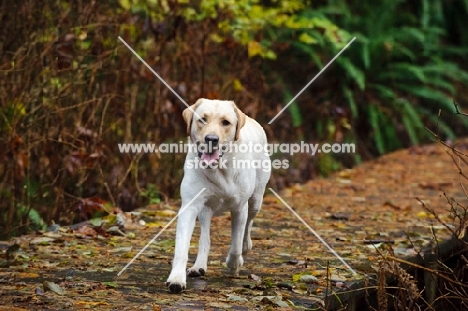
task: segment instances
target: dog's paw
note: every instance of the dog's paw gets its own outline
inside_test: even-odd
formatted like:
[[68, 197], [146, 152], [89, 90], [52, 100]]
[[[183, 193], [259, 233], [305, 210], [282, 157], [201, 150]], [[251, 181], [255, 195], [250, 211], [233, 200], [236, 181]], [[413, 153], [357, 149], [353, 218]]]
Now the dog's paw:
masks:
[[243, 259], [242, 255], [233, 255], [229, 254], [226, 260], [227, 267], [228, 269], [228, 273], [234, 276], [237, 276], [239, 273], [240, 269], [243, 265], [244, 262]]
[[187, 270], [187, 276], [192, 277], [197, 277], [204, 276], [206, 272], [206, 270], [202, 268], [199, 268], [193, 267]]
[[174, 294], [178, 294], [182, 292], [186, 287], [185, 283], [171, 282], [167, 281], [169, 282], [166, 282], [166, 286], [169, 288], [170, 292]]
[[249, 236], [248, 238], [244, 239], [243, 243], [242, 254], [244, 255], [246, 254], [252, 249], [253, 245], [252, 241]]
[[183, 269], [180, 274], [179, 272], [176, 273], [172, 272], [166, 282], [166, 285], [169, 289], [171, 293], [177, 294], [182, 292], [186, 287], [186, 276], [183, 272]]

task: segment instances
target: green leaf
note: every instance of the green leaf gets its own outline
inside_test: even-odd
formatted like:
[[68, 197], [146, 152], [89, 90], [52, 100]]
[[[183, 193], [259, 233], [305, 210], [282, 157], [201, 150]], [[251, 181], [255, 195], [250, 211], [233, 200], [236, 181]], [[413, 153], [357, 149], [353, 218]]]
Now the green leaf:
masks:
[[453, 104], [451, 100], [445, 94], [440, 91], [423, 86], [423, 87], [403, 85], [399, 85], [399, 88], [417, 97], [427, 99], [429, 102], [436, 103], [447, 110], [453, 111]]
[[444, 78], [440, 75], [436, 76], [437, 75], [431, 75], [427, 83], [434, 86], [444, 90], [448, 92], [453, 95], [454, 93], [455, 95], [456, 91], [454, 84], [453, 86], [453, 83], [449, 82]]
[[421, 66], [415, 65], [408, 63], [397, 63], [395, 64], [391, 64], [389, 67], [390, 74], [392, 72], [399, 71], [404, 75], [409, 76], [407, 77], [412, 76], [418, 79], [420, 82], [425, 83], [426, 79], [424, 71]]
[[292, 44], [293, 48], [296, 48], [305, 53], [311, 58], [314, 63], [320, 70], [323, 68], [323, 64], [317, 49], [315, 49], [308, 45], [301, 42], [293, 42]]
[[402, 147], [401, 141], [398, 136], [397, 132], [396, 134], [395, 120], [394, 119], [392, 123], [391, 120], [384, 115], [382, 115], [382, 120], [380, 121], [381, 125], [381, 130], [383, 138], [384, 136], [385, 142], [385, 147], [386, 151], [392, 151]]
[[275, 60], [277, 57], [276, 53], [273, 51], [269, 49], [268, 50], [267, 49], [263, 55], [264, 58], [266, 59]]
[[131, 7], [131, 1], [129, 0], [118, 0], [120, 5], [122, 5], [120, 6], [126, 10], [129, 10]]
[[397, 41], [404, 43], [410, 43], [414, 42], [422, 44], [424, 44], [427, 39], [427, 35], [426, 35], [425, 31], [420, 28], [410, 27], [397, 27], [399, 28], [395, 28], [392, 32], [391, 30], [390, 33], [396, 40]]
[[348, 101], [352, 115], [353, 120], [354, 119], [358, 117], [358, 110], [354, 97], [353, 93], [348, 87], [344, 86], [343, 88], [343, 92], [345, 97]]
[[31, 208], [29, 211], [28, 216], [29, 218], [33, 223], [34, 224], [42, 228], [44, 228], [47, 226], [37, 210]]
[[403, 125], [404, 123], [407, 132], [413, 145], [417, 145], [419, 142], [418, 136], [416, 131], [414, 127], [414, 125], [408, 116], [408, 115], [403, 114], [402, 117]]
[[404, 109], [404, 113], [409, 117], [414, 126], [420, 129], [424, 129], [424, 125], [422, 121], [421, 114], [416, 111], [416, 110], [418, 106], [412, 105], [409, 101], [405, 99], [400, 100], [402, 104]]
[[337, 63], [341, 65], [345, 71], [354, 81], [358, 86], [360, 90], [364, 90], [365, 88], [365, 77], [364, 73], [351, 62], [349, 58], [345, 57], [342, 56], [337, 59]]
[[418, 55], [414, 53], [414, 51], [401, 44], [397, 42], [395, 43], [394, 43], [393, 47], [396, 53], [397, 52], [398, 52], [407, 57], [412, 61], [414, 61], [418, 59]]
[[468, 83], [468, 72], [462, 69], [456, 64], [448, 61], [441, 60], [425, 66], [425, 70], [426, 74], [442, 74], [447, 78], [455, 81], [459, 81], [464, 83]]
[[385, 152], [385, 147], [384, 140], [381, 133], [380, 128], [380, 121], [379, 114], [381, 113], [378, 109], [378, 108], [375, 104], [371, 104], [368, 109], [369, 115], [369, 119], [371, 126], [373, 130], [374, 137], [374, 141], [377, 149], [380, 154], [384, 154]]
[[369, 88], [377, 90], [380, 96], [380, 97], [388, 99], [394, 99], [398, 96], [397, 95], [393, 89], [384, 85], [378, 84], [373, 84], [369, 86]]
[[364, 69], [369, 69], [370, 65], [370, 57], [369, 46], [367, 42], [363, 42], [362, 45], [362, 58], [364, 66]]
[[89, 221], [91, 225], [97, 227], [101, 226], [103, 221], [102, 222], [102, 218], [98, 217], [99, 218], [93, 218], [90, 220]]
[[[291, 115], [293, 126], [294, 127], [298, 127], [302, 125], [302, 117], [300, 109], [296, 101], [294, 101], [288, 106], [288, 110]], [[292, 98], [292, 96], [288, 89], [287, 91], [286, 89], [284, 97], [285, 102], [289, 102]]]
[[298, 41], [308, 44], [313, 44], [317, 43], [317, 41], [316, 39], [312, 37], [308, 34], [304, 32], [304, 33], [301, 34], [298, 39], [300, 40]]

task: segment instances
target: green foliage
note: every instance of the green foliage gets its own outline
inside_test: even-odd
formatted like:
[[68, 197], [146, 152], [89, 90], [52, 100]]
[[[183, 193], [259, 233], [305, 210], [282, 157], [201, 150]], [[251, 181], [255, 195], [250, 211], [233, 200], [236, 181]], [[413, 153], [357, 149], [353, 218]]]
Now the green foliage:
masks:
[[147, 198], [148, 202], [148, 204], [159, 204], [161, 201], [160, 197], [159, 192], [157, 189], [156, 185], [149, 183], [146, 188], [140, 194], [140, 196]]
[[318, 166], [319, 171], [321, 175], [326, 176], [336, 171], [341, 168], [341, 164], [335, 159], [331, 153], [324, 153], [319, 155]]
[[[119, 0], [119, 4], [124, 10], [146, 14], [155, 22], [162, 22], [167, 21], [167, 16], [183, 18], [188, 23], [196, 23], [208, 20], [217, 22], [217, 28], [211, 28], [211, 31], [205, 34], [213, 42], [221, 43], [228, 39], [232, 39], [244, 46], [249, 46], [249, 57], [260, 56], [267, 59], [276, 59], [276, 54], [271, 47], [273, 41], [268, 36], [259, 41], [264, 30], [281, 28], [292, 29], [316, 29], [324, 34], [319, 36], [319, 40], [334, 40], [337, 32], [342, 32], [339, 28], [328, 20], [323, 18], [310, 18], [297, 14], [307, 8], [306, 2], [298, 0], [276, 1], [271, 1], [268, 5], [264, 5], [261, 0], [203, 0], [195, 4], [185, 0], [171, 1]], [[307, 43], [315, 43], [317, 38], [309, 36], [305, 31], [299, 37], [299, 41]]]
[[[37, 210], [33, 209], [29, 209], [28, 214], [27, 212], [28, 217], [32, 224], [30, 228], [33, 229], [37, 230], [40, 229], [44, 230], [47, 227], [43, 219]], [[28, 210], [23, 207], [20, 209], [25, 211]]]
[[[431, 136], [423, 128], [427, 126], [433, 128], [438, 124], [440, 133], [445, 137], [454, 139], [454, 129], [444, 120], [436, 118], [440, 108], [445, 113], [453, 112], [452, 98], [457, 96], [458, 85], [468, 84], [467, 71], [456, 62], [457, 58], [468, 53], [468, 44], [458, 48], [446, 43], [451, 37], [448, 26], [451, 22], [452, 15], [447, 14], [448, 5], [441, 1], [422, 1], [421, 5], [406, 1], [383, 0], [378, 2], [332, 1], [325, 5], [306, 8], [298, 13], [298, 19], [321, 20], [314, 25], [320, 25], [324, 29], [303, 29], [297, 40], [297, 30], [281, 32], [273, 39], [292, 43], [285, 57], [308, 57], [311, 69], [314, 63], [318, 70], [323, 67], [324, 59], [330, 59], [355, 35], [357, 39], [320, 78], [334, 89], [340, 89], [340, 93], [331, 91], [322, 98], [346, 109], [353, 128], [359, 128], [348, 132], [348, 139], [353, 142], [364, 141], [359, 147], [368, 149], [373, 153], [374, 148], [380, 154], [408, 145], [428, 141]], [[330, 118], [320, 110], [314, 118], [303, 121], [307, 123], [317, 123], [319, 118]], [[467, 14], [468, 5], [458, 15]], [[468, 123], [464, 119], [461, 124], [466, 130]], [[340, 105], [344, 98], [347, 108]], [[367, 128], [371, 131], [364, 131], [358, 130]], [[338, 75], [338, 82], [334, 81]], [[300, 105], [301, 109], [308, 109]], [[283, 80], [289, 80], [283, 76]]]
[[[297, 103], [296, 102], [292, 102], [288, 107], [290, 113], [292, 118], [292, 123], [293, 127], [298, 127], [302, 125], [302, 118], [300, 109]], [[292, 96], [290, 91], [286, 89], [285, 92], [285, 98], [284, 96], [285, 103], [289, 103], [293, 96]]]
[[[44, 230], [48, 227], [44, 220], [39, 211], [35, 209], [21, 204], [17, 204], [15, 208], [18, 214], [14, 215], [15, 219], [2, 219], [2, 221], [11, 221], [14, 226], [15, 226], [9, 234], [14, 235], [19, 235], [25, 231], [20, 229], [20, 224], [28, 228], [28, 230]], [[5, 234], [3, 231], [1, 235]]]

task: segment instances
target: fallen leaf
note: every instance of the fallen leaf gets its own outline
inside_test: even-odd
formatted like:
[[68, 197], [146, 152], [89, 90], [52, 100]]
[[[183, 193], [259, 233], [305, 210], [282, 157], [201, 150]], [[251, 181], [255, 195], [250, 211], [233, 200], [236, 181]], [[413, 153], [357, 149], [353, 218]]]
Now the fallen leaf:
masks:
[[118, 288], [118, 284], [114, 282], [103, 282], [102, 284], [106, 285], [106, 286], [114, 288]]
[[109, 253], [127, 253], [131, 251], [133, 247], [131, 246], [127, 246], [129, 247], [120, 247], [108, 250], [106, 251]]
[[46, 291], [50, 290], [54, 292], [59, 295], [64, 295], [65, 293], [64, 289], [62, 287], [55, 283], [48, 281], [44, 281], [43, 283], [44, 291]]
[[105, 301], [100, 301], [96, 302], [92, 301], [78, 301], [74, 303], [76, 304], [74, 305], [82, 306], [93, 307], [103, 305], [110, 305]]
[[58, 239], [62, 237], [62, 234], [58, 233], [59, 232], [55, 232], [49, 231], [51, 232], [45, 232], [44, 231], [43, 236], [55, 239]]
[[228, 295], [228, 301], [239, 302], [247, 302], [248, 300], [246, 298], [238, 296], [232, 295]]
[[39, 244], [46, 245], [56, 240], [53, 238], [42, 236], [44, 237], [39, 237], [33, 238], [30, 242], [30, 244], [36, 245]]
[[254, 274], [250, 274], [249, 277], [251, 279], [258, 283], [261, 283], [262, 279], [262, 278]]
[[301, 282], [309, 284], [313, 283], [317, 283], [318, 281], [318, 280], [315, 276], [309, 275], [302, 275], [299, 280]]

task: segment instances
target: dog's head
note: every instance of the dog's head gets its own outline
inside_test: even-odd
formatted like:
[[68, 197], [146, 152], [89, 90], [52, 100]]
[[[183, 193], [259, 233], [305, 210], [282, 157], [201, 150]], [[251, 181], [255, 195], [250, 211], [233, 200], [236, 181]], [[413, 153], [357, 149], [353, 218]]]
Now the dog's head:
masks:
[[198, 148], [198, 154], [201, 160], [209, 164], [216, 163], [223, 154], [223, 149], [221, 147], [239, 139], [240, 131], [246, 121], [246, 115], [237, 107], [233, 101], [210, 100], [202, 98], [193, 105], [183, 111], [183, 117], [187, 125], [187, 134], [193, 143], [204, 148]]

